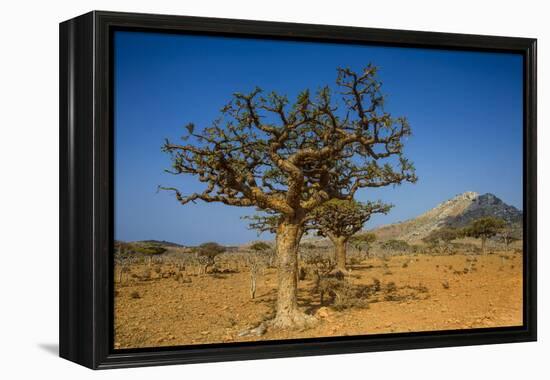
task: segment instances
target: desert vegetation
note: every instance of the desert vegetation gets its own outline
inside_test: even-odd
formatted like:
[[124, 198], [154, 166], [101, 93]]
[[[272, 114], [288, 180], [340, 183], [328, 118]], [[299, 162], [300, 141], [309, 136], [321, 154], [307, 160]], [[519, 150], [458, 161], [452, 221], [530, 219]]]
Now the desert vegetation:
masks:
[[486, 240], [486, 254], [482, 252], [480, 239], [464, 237], [452, 242], [457, 248], [442, 250], [422, 241], [414, 245], [400, 240], [371, 242], [368, 257], [363, 247], [350, 244], [347, 250], [346, 272], [337, 271], [336, 249], [329, 239], [312, 237], [299, 245], [297, 278], [297, 304], [316, 322], [298, 329], [272, 329], [270, 323], [276, 313], [277, 287], [277, 268], [274, 242], [260, 241], [234, 248], [228, 247], [213, 258], [213, 263], [206, 272], [194, 247], [168, 247], [165, 253], [151, 257], [137, 251], [131, 256], [117, 252], [115, 283], [115, 341], [118, 348], [242, 341], [258, 339], [279, 339], [354, 334], [365, 334], [521, 325], [522, 253], [520, 241], [506, 245], [498, 235]]
[[[389, 187], [418, 181], [413, 164], [404, 156], [404, 144], [412, 129], [405, 117], [394, 117], [383, 109], [384, 98], [376, 67], [370, 65], [360, 72], [338, 68], [335, 89], [324, 87], [314, 94], [304, 89], [292, 103], [286, 96], [256, 89], [247, 94], [236, 93], [212, 125], [201, 129], [189, 122], [180, 141], [166, 140], [161, 150], [170, 157], [170, 175], [196, 178], [204, 186], [200, 192], [188, 193], [176, 187], [159, 186], [159, 190], [174, 194], [176, 207], [194, 202], [220, 203], [232, 207], [250, 208], [251, 214], [239, 222], [261, 234], [266, 232], [274, 234], [274, 239], [227, 247], [215, 242], [185, 247], [152, 241], [115, 243], [115, 347], [121, 348], [253, 340], [500, 326], [521, 324], [521, 238], [516, 225], [504, 219], [483, 214], [464, 223], [448, 220], [429, 224], [429, 230], [412, 231], [411, 222], [405, 234], [387, 237], [379, 231], [364, 231], [365, 223], [379, 214], [388, 214], [394, 206], [379, 200], [357, 200], [361, 189]], [[437, 309], [446, 315], [433, 315]]]
[[[288, 338], [508, 326], [522, 324], [522, 258], [521, 239], [509, 239], [511, 228], [504, 220], [481, 218], [462, 228], [440, 228], [415, 243], [397, 239], [378, 240], [373, 232], [358, 231], [350, 237], [345, 252], [344, 271], [338, 261], [339, 249], [332, 240], [312, 227], [303, 226], [308, 231], [297, 248], [297, 304], [314, 322], [299, 328], [271, 328], [277, 305], [278, 268], [275, 242], [271, 241], [257, 241], [236, 247], [225, 247], [212, 241], [193, 247], [186, 247], [147, 242], [115, 243], [115, 343], [117, 348], [157, 346]], [[251, 227], [261, 232], [272, 231], [274, 218], [254, 215], [246, 219]], [[471, 229], [480, 224], [485, 232], [491, 226], [491, 232], [483, 236]]]

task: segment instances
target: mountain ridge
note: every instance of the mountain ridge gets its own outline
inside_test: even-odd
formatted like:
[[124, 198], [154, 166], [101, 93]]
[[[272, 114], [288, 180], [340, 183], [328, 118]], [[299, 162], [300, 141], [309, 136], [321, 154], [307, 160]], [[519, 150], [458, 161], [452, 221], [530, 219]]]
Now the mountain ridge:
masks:
[[404, 221], [378, 227], [369, 231], [377, 234], [379, 240], [394, 239], [404, 240], [408, 242], [416, 242], [427, 236], [432, 231], [445, 227], [463, 227], [475, 219], [488, 216], [501, 218], [510, 224], [516, 227], [521, 227], [522, 216], [522, 212], [513, 206], [507, 204], [495, 195], [491, 193], [481, 194], [471, 191], [467, 191], [441, 203], [416, 217]]

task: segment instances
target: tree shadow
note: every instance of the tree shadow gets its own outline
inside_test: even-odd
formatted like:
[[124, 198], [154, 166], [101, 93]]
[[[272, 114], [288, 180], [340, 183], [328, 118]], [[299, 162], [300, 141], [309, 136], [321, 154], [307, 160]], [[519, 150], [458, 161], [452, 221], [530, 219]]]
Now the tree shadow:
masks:
[[351, 264], [347, 266], [354, 271], [365, 270], [380, 268], [382, 268], [382, 265], [366, 264]]

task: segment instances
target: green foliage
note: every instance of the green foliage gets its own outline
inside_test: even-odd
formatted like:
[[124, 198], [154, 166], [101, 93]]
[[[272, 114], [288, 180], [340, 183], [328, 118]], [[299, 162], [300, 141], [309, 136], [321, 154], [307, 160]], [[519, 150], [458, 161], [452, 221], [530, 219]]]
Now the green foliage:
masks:
[[[310, 220], [306, 225], [306, 229], [311, 230], [317, 230], [321, 236], [349, 238], [361, 230], [366, 222], [376, 213], [387, 214], [394, 205], [385, 204], [380, 201], [374, 202], [358, 202], [354, 200], [339, 200], [335, 199], [327, 202], [313, 211], [310, 216]], [[372, 238], [372, 234], [366, 234], [363, 243], [371, 244], [368, 240]]]
[[411, 247], [410, 246], [406, 241], [394, 239], [389, 240], [382, 243], [381, 248], [388, 251], [405, 251], [405, 252], [409, 251]]
[[489, 238], [496, 235], [504, 229], [507, 223], [502, 219], [493, 217], [483, 217], [485, 218], [480, 218], [473, 221], [466, 227], [463, 230], [464, 235], [476, 238], [483, 238], [481, 239]]
[[350, 242], [356, 249], [361, 250], [369, 247], [375, 242], [377, 238], [375, 233], [372, 233], [368, 232], [370, 233], [365, 233], [357, 235], [355, 235], [351, 238]]
[[200, 256], [204, 257], [213, 258], [218, 255], [226, 251], [226, 248], [215, 242], [206, 242], [197, 247], [196, 246], [195, 252]]
[[252, 250], [257, 252], [266, 251], [270, 249], [271, 249], [271, 245], [265, 242], [263, 242], [259, 241], [261, 242], [256, 242], [251, 245], [250, 248]]
[[429, 235], [422, 239], [426, 243], [432, 246], [436, 246], [443, 242], [447, 244], [456, 239], [462, 236], [462, 232], [460, 229], [449, 227], [445, 227], [432, 231]]
[[137, 254], [146, 255], [159, 255], [164, 253], [168, 250], [166, 248], [157, 244], [149, 243], [151, 244], [135, 243], [128, 243], [119, 241], [115, 241], [115, 252], [117, 256], [127, 258]]
[[140, 253], [146, 255], [159, 255], [164, 253], [168, 250], [167, 249], [163, 247], [152, 245], [134, 245], [133, 249], [136, 253]]

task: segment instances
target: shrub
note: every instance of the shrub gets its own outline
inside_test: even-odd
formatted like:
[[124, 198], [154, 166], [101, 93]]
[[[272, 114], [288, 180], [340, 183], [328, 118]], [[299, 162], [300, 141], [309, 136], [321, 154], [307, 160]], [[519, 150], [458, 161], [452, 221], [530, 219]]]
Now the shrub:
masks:
[[207, 242], [200, 245], [193, 250], [196, 254], [198, 263], [200, 266], [200, 273], [206, 274], [210, 266], [214, 265], [215, 261], [215, 257], [221, 254], [226, 251], [226, 248], [215, 242]]
[[400, 251], [409, 252], [411, 248], [409, 244], [405, 241], [401, 240], [391, 239], [390, 240], [383, 242], [381, 246], [382, 249], [388, 251]]
[[195, 248], [196, 253], [200, 256], [212, 257], [212, 258], [226, 251], [226, 248], [215, 242], [206, 242]]
[[133, 299], [137, 299], [141, 298], [141, 297], [138, 291], [133, 291], [130, 295], [131, 298]]
[[379, 279], [375, 278], [373, 280], [373, 288], [375, 292], [377, 292], [381, 290], [381, 283]]
[[339, 272], [321, 279], [315, 289], [320, 295], [320, 301], [321, 305], [325, 304], [329, 304], [336, 310], [343, 310], [355, 307], [359, 307], [363, 308], [368, 307], [367, 301], [358, 291], [349, 280], [348, 280]]
[[134, 252], [139, 253], [146, 255], [159, 255], [164, 253], [168, 250], [167, 249], [163, 247], [154, 245], [141, 245], [135, 244], [132, 248]]
[[261, 241], [253, 243], [250, 247], [250, 249], [254, 251], [266, 251], [271, 249], [271, 245], [265, 242], [264, 242]]

